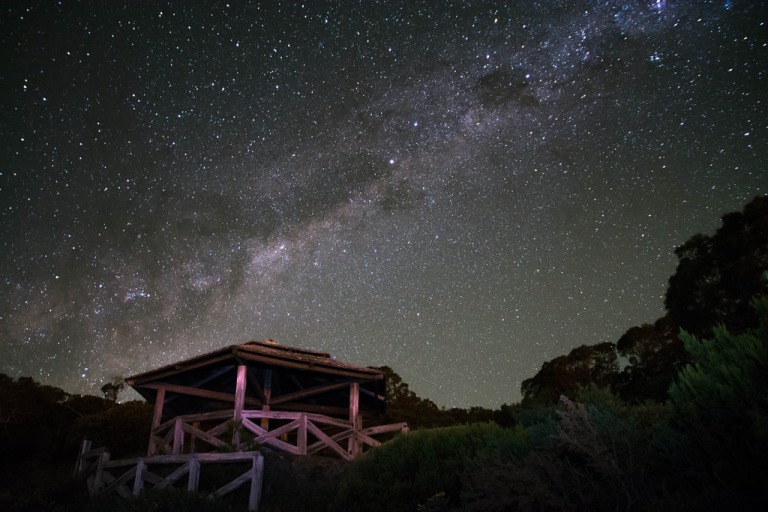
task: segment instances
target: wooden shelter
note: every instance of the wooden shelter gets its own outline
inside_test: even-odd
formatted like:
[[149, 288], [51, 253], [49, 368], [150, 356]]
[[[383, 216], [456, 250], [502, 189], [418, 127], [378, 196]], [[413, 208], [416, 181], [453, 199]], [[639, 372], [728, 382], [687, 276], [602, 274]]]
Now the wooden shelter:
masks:
[[373, 436], [389, 432], [408, 431], [405, 423], [379, 425], [385, 406], [386, 383], [384, 372], [335, 360], [327, 353], [278, 345], [271, 341], [255, 341], [234, 345], [127, 378], [126, 382], [155, 406], [147, 457], [213, 451], [244, 451], [265, 447], [297, 455], [318, 454], [335, 455], [351, 461], [369, 447], [381, 444]]

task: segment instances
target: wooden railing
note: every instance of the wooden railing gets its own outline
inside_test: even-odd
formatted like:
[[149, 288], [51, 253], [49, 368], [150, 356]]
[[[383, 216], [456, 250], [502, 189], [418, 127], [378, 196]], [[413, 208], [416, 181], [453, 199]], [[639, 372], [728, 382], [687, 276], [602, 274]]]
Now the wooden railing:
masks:
[[[258, 452], [206, 453], [179, 455], [161, 455], [139, 458], [110, 460], [110, 453], [104, 448], [91, 449], [91, 441], [85, 440], [82, 444], [75, 471], [77, 476], [85, 478], [91, 496], [114, 492], [125, 498], [138, 495], [149, 485], [157, 489], [171, 488], [187, 476], [186, 490], [197, 492], [202, 464], [221, 463], [250, 462], [251, 466], [247, 471], [209, 494], [208, 498], [217, 498], [230, 493], [248, 483], [250, 486], [248, 511], [257, 512], [261, 494], [264, 464], [263, 456]], [[150, 470], [160, 466], [178, 466], [164, 476]]]
[[279, 411], [243, 410], [239, 421], [233, 420], [233, 409], [208, 413], [178, 416], [159, 425], [151, 431], [149, 456], [159, 453], [174, 455], [203, 451], [210, 449], [229, 451], [241, 451], [263, 446], [296, 455], [310, 455], [326, 450], [346, 460], [351, 460], [364, 450], [365, 446], [378, 446], [382, 444], [372, 436], [390, 432], [408, 432], [407, 423], [401, 423], [361, 428], [359, 417], [355, 422], [312, 413]]

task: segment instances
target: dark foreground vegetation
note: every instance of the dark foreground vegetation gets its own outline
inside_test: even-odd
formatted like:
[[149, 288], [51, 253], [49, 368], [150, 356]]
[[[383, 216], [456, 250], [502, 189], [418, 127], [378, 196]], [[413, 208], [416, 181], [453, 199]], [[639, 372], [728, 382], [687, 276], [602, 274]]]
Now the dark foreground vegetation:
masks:
[[[523, 402], [498, 409], [443, 409], [417, 396], [389, 367], [389, 421], [408, 421], [415, 430], [348, 464], [320, 458], [292, 458], [267, 452], [262, 511], [494, 511], [763, 510], [768, 499], [768, 240], [768, 196], [752, 200], [743, 211], [724, 215], [722, 227], [712, 236], [696, 235], [676, 251], [680, 264], [670, 280], [665, 303], [668, 314], [654, 323], [630, 328], [617, 342], [585, 346], [543, 364], [540, 371], [522, 384]], [[110, 447], [115, 457], [140, 454], [145, 450], [152, 410], [142, 402], [116, 404], [113, 400], [68, 394], [58, 388], [0, 375], [0, 511], [88, 511], [242, 510], [244, 501], [211, 502], [181, 491], [150, 492], [131, 502], [109, 497], [87, 500], [85, 485], [71, 477], [79, 441], [85, 437]]]

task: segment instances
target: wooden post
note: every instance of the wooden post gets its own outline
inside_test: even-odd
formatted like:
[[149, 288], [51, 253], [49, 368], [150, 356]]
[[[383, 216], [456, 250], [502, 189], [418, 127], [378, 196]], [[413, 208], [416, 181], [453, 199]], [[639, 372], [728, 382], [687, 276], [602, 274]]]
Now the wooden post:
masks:
[[173, 446], [172, 453], [177, 456], [183, 452], [184, 438], [183, 422], [181, 418], [177, 417], [174, 424], [174, 429]]
[[[196, 442], [197, 438], [194, 434], [190, 434], [190, 438], [189, 453], [196, 453]], [[195, 430], [200, 430], [200, 421], [193, 421], [192, 426]]]
[[349, 420], [352, 424], [353, 431], [353, 435], [348, 438], [348, 452], [353, 458], [359, 455], [361, 451], [360, 441], [354, 434], [358, 432], [361, 426], [361, 419], [359, 416], [359, 383], [354, 382], [350, 384], [349, 405]]
[[[262, 411], [267, 412], [270, 410], [271, 392], [272, 386], [272, 369], [265, 369], [264, 386], [264, 391], [265, 401], [262, 407]], [[265, 429], [265, 430], [269, 430], [269, 418], [261, 418], [261, 427]]]
[[190, 457], [188, 462], [189, 466], [188, 482], [187, 489], [190, 492], [196, 492], [198, 489], [200, 470], [200, 463], [197, 457], [193, 455]]
[[307, 417], [305, 413], [301, 413], [299, 421], [299, 426], [297, 430], [297, 447], [300, 455], [307, 455]]
[[164, 405], [165, 395], [165, 388], [161, 388], [157, 390], [156, 400], [154, 407], [154, 411], [150, 433], [150, 438], [147, 456], [154, 456], [157, 450], [157, 444], [153, 439], [153, 435], [158, 426], [160, 425], [162, 417], [162, 413]]
[[143, 458], [139, 458], [137, 462], [136, 471], [134, 480], [133, 491], [133, 495], [136, 496], [142, 492], [144, 484], [143, 473], [145, 469], [145, 463]]
[[242, 413], [244, 405], [246, 388], [246, 384], [247, 366], [242, 364], [237, 366], [237, 373], [235, 397], [234, 412], [235, 431], [233, 435], [233, 444], [235, 449], [239, 449], [240, 443], [240, 427], [242, 420]]
[[249, 496], [249, 504], [248, 508], [249, 512], [257, 512], [261, 495], [262, 488], [263, 470], [264, 460], [262, 454], [258, 454], [253, 457], [251, 473], [251, 484]]
[[101, 487], [103, 483], [103, 466], [109, 461], [110, 457], [110, 453], [105, 451], [100, 454], [98, 461], [95, 475], [90, 493], [91, 496], [95, 496], [97, 494], [101, 491]]
[[81, 444], [79, 455], [76, 463], [75, 472], [76, 477], [81, 475], [85, 471], [84, 463], [85, 465], [84, 454], [91, 449], [92, 442], [90, 440], [84, 439]]

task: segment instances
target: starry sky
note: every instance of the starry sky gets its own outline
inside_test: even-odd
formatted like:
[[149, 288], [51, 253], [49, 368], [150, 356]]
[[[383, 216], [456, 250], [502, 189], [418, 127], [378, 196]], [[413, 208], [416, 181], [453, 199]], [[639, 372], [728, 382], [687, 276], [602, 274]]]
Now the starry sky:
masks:
[[714, 233], [722, 214], [740, 209], [755, 195], [768, 193], [768, 33], [766, 4], [749, 1], [562, 1], [532, 2], [117, 2], [3, 2], [0, 6], [0, 277], [0, 372], [25, 376], [78, 393], [94, 393], [113, 376], [126, 376], [228, 345], [255, 339], [326, 351], [353, 364], [392, 366], [417, 393], [443, 406], [497, 406], [520, 401], [520, 382], [536, 373], [542, 363], [581, 345], [616, 340], [627, 328], [661, 317], [667, 280], [677, 266], [673, 250], [697, 232]]

